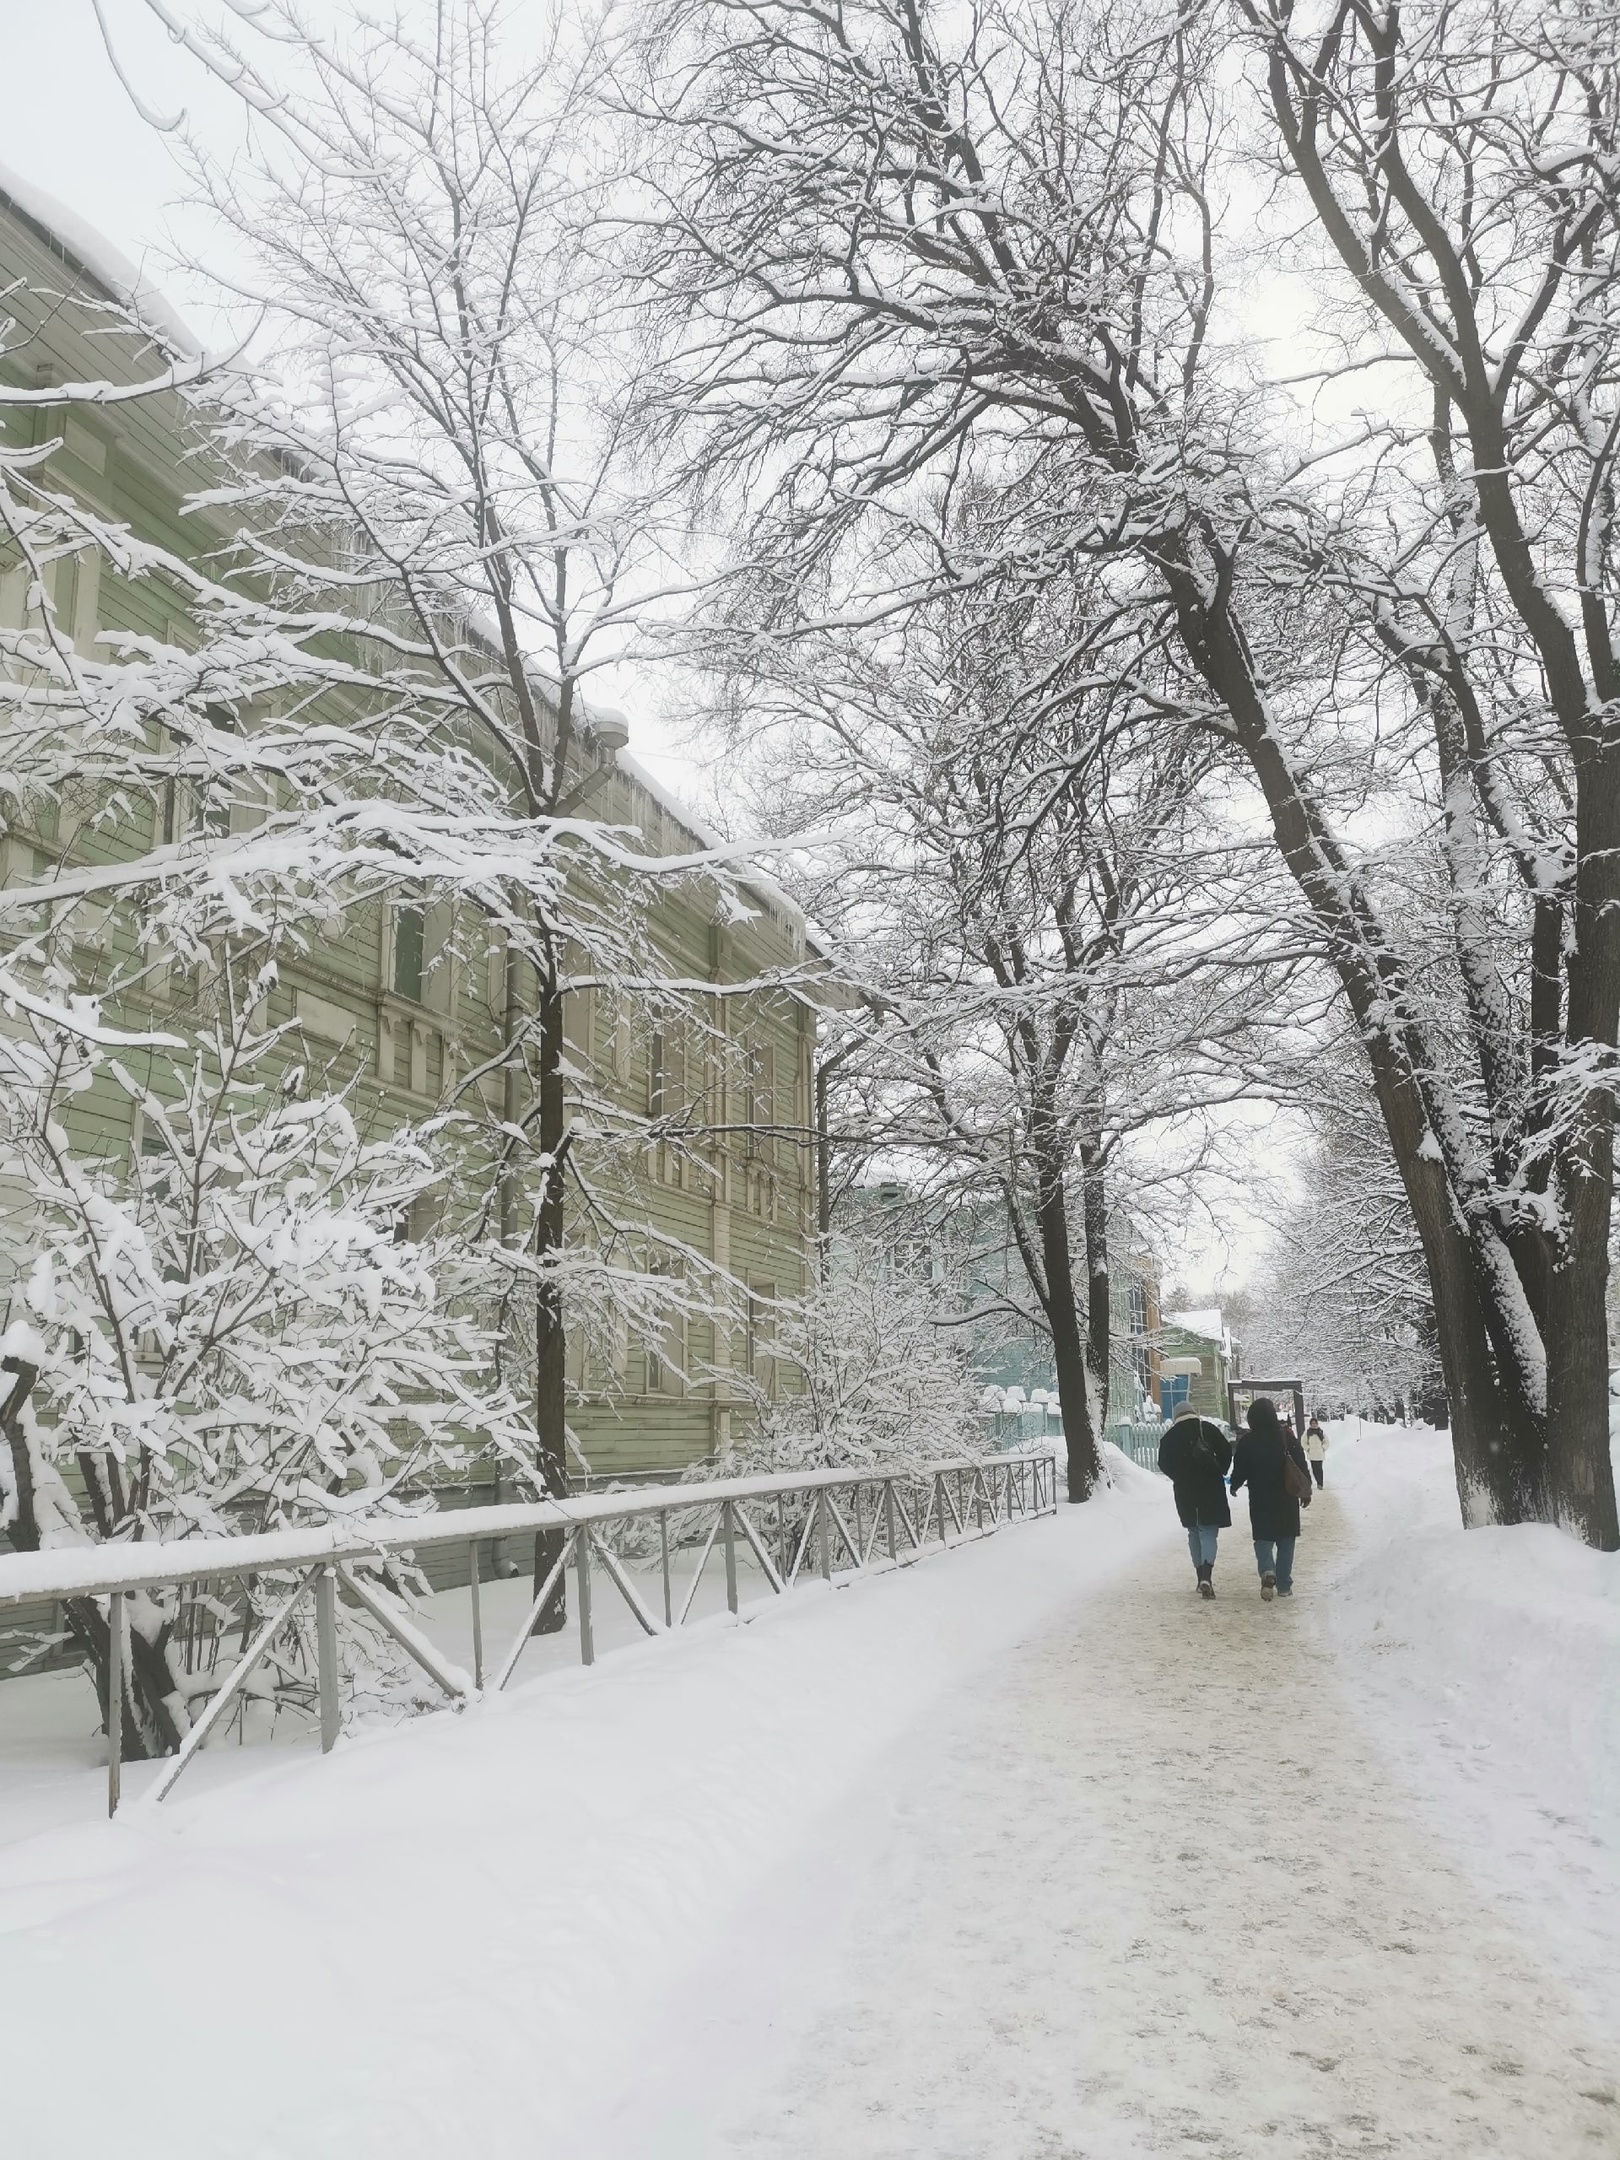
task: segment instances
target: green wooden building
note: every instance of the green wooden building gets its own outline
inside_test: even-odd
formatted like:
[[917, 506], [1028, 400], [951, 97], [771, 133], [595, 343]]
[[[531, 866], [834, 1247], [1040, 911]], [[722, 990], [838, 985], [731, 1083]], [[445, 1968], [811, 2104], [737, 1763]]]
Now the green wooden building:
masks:
[[[768, 1358], [770, 1303], [805, 1288], [815, 1252], [812, 1111], [817, 1002], [803, 981], [816, 962], [801, 914], [768, 881], [744, 880], [747, 919], [721, 921], [699, 882], [652, 902], [645, 928], [669, 975], [691, 984], [686, 1011], [631, 1022], [609, 986], [578, 990], [565, 1000], [569, 1064], [634, 1115], [689, 1111], [689, 1145], [643, 1149], [632, 1167], [638, 1209], [666, 1236], [729, 1273], [739, 1287], [728, 1321], [670, 1319], [661, 1339], [592, 1355], [570, 1344], [570, 1425], [595, 1475], [675, 1470], [714, 1451], [739, 1413], [727, 1375]], [[328, 935], [283, 962], [264, 1019], [289, 1024], [289, 1051], [349, 1089], [358, 1112], [386, 1124], [419, 1120], [481, 1085], [492, 1122], [502, 1114], [498, 1094], [469, 1077], [499, 1052], [504, 959], [445, 903], [418, 907], [374, 901], [350, 907]], [[16, 182], [0, 192], [0, 271], [9, 321], [0, 379], [17, 388], [100, 380], [140, 382], [190, 347], [187, 332], [119, 257], [49, 201]], [[200, 482], [183, 400], [168, 393], [71, 409], [10, 405], [0, 415], [9, 444], [58, 442], [46, 465], [49, 481], [101, 516], [191, 561], [222, 535], [180, 508]], [[251, 801], [199, 802], [172, 786], [161, 805], [109, 818], [105, 800], [68, 788], [50, 814], [27, 825], [13, 816], [0, 839], [0, 880], [9, 883], [146, 847], [214, 820], [214, 829], [247, 830], [262, 813]], [[125, 579], [91, 548], [52, 567], [56, 621], [87, 652], [100, 632], [119, 631], [194, 650], [184, 593], [156, 577]], [[616, 716], [601, 714], [577, 753], [593, 817], [638, 829], [648, 854], [691, 855], [707, 841], [696, 821], [622, 746]], [[142, 1010], [121, 1017], [181, 1033], [208, 990], [197, 970], [156, 966], [142, 979]], [[74, 967], [90, 989], [139, 935], [128, 906], [81, 913]], [[124, 1097], [91, 1095], [78, 1105], [81, 1143], [114, 1153], [139, 1147]], [[30, 604], [29, 576], [14, 555], [0, 561], [0, 621], [18, 629]], [[133, 304], [153, 341], [114, 331], [111, 312]], [[794, 984], [727, 997], [725, 986], [787, 976]]]

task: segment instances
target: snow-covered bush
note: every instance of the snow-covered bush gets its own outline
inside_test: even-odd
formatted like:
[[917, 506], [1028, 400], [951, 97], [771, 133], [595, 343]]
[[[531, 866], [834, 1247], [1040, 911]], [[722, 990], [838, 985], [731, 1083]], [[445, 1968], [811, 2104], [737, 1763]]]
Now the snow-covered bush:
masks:
[[[0, 1522], [17, 1548], [261, 1532], [357, 1513], [408, 1513], [426, 1505], [425, 1481], [463, 1467], [475, 1451], [496, 1455], [521, 1478], [533, 1461], [533, 1429], [494, 1375], [493, 1341], [476, 1315], [490, 1297], [477, 1252], [448, 1237], [421, 1244], [404, 1235], [413, 1210], [444, 1173], [410, 1131], [367, 1136], [341, 1095], [303, 1095], [297, 1066], [276, 1068], [277, 1040], [250, 1017], [267, 983], [259, 976], [234, 1017], [168, 1064], [154, 1047], [116, 1039], [91, 1004], [78, 1003], [75, 1028], [37, 1024], [0, 1037], [0, 1172], [14, 1197], [3, 1218], [10, 1312], [0, 1348], [16, 1382], [1, 1418]], [[125, 1730], [134, 1753], [175, 1746], [240, 1614], [202, 1592], [134, 1600]], [[344, 1610], [349, 1669], [362, 1696], [397, 1694], [402, 1674], [394, 1649], [363, 1615]], [[138, 1144], [95, 1156], [69, 1138], [68, 1103], [96, 1090], [112, 1097]], [[68, 1632], [104, 1677], [107, 1633], [103, 1607], [86, 1598], [68, 1603]], [[278, 1696], [307, 1702], [315, 1664], [292, 1651], [276, 1668]], [[246, 1588], [251, 1623], [287, 1586], [263, 1576]], [[384, 1593], [409, 1593], [408, 1576], [380, 1567]]]
[[948, 1326], [937, 1295], [925, 1284], [896, 1277], [883, 1250], [849, 1242], [839, 1247], [828, 1279], [813, 1285], [802, 1299], [780, 1301], [768, 1317], [769, 1339], [756, 1339], [753, 1370], [728, 1373], [731, 1393], [743, 1403], [719, 1466], [724, 1474], [831, 1467], [901, 1468], [975, 1451], [981, 1434], [980, 1387], [962, 1337]]

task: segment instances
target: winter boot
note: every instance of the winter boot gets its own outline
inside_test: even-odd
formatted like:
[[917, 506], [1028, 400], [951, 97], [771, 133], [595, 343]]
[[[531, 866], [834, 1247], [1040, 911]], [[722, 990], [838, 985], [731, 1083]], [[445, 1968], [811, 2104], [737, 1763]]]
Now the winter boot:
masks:
[[1261, 1596], [1263, 1601], [1271, 1602], [1276, 1596], [1276, 1579], [1274, 1573], [1265, 1573], [1261, 1579]]
[[1198, 1568], [1198, 1589], [1200, 1597], [1211, 1601], [1215, 1595], [1212, 1581], [1213, 1563], [1203, 1563]]

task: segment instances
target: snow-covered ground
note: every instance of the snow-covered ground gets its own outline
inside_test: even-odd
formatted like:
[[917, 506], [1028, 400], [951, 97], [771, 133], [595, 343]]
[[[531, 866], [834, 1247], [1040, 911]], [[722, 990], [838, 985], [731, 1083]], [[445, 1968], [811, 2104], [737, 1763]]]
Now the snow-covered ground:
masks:
[[1620, 1556], [1593, 1554], [1550, 1527], [1459, 1533], [1449, 1445], [1445, 1434], [1364, 1429], [1354, 1419], [1336, 1430], [1328, 1476], [1346, 1500], [1352, 1549], [1323, 1610], [1337, 1673], [1357, 1711], [1455, 1850], [1466, 1853], [1501, 1908], [1587, 2001], [1600, 2029], [1620, 2034]]
[[[0, 1848], [45, 1828], [105, 1819], [106, 1797], [100, 1708], [86, 1673], [74, 1667], [0, 1680]], [[311, 1722], [295, 1716], [272, 1717], [267, 1705], [250, 1703], [245, 1746], [233, 1719], [230, 1739], [212, 1744], [187, 1767], [184, 1790], [188, 1796], [253, 1776], [265, 1767], [265, 1747], [273, 1747], [277, 1756], [318, 1753], [318, 1736]], [[454, 1664], [470, 1674], [474, 1666], [470, 1595], [464, 1587], [427, 1598], [416, 1617], [423, 1630]], [[482, 1598], [486, 1658], [492, 1671], [526, 1618], [534, 1583], [526, 1576], [484, 1583]], [[646, 1637], [609, 1581], [598, 1573], [593, 1610], [594, 1649], [598, 1659], [645, 1645]], [[579, 1642], [571, 1605], [569, 1624], [560, 1632], [528, 1641], [519, 1670], [521, 1681], [579, 1666]], [[693, 1596], [689, 1626], [724, 1612], [726, 1599], [721, 1554], [714, 1549]], [[745, 1552], [738, 1556], [739, 1596], [743, 1608], [773, 1595], [755, 1561]], [[662, 1583], [655, 1566], [628, 1568], [649, 1611], [662, 1611]], [[124, 1770], [124, 1791], [136, 1799], [159, 1775], [160, 1765], [128, 1764]], [[674, 1590], [677, 1611], [689, 1587], [696, 1556], [687, 1550], [675, 1555]]]
[[6, 2070], [5, 2148], [36, 2160], [370, 2160], [536, 2152], [572, 2160], [852, 2159], [1147, 2160], [1147, 2155], [1620, 2154], [1620, 1878], [1615, 1843], [1620, 1566], [1545, 1533], [1458, 1531], [1443, 1440], [1337, 1435], [1289, 1605], [1261, 1606], [1240, 1530], [1224, 1539], [1215, 1606], [1200, 1605], [1165, 1486], [1127, 1466], [1109, 1497], [890, 1576], [802, 1594], [578, 1670], [541, 1672], [497, 1703], [346, 1742], [325, 1762], [293, 1749], [150, 1809], [20, 1838], [0, 1854], [0, 2033]]

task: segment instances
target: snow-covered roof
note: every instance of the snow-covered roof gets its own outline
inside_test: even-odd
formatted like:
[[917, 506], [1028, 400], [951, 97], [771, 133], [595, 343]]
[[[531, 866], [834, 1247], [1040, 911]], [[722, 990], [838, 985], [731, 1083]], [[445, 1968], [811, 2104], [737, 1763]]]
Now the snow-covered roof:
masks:
[[1164, 1317], [1168, 1323], [1189, 1334], [1224, 1345], [1226, 1336], [1222, 1312], [1219, 1306], [1188, 1311], [1166, 1313]]
[[[656, 778], [627, 748], [617, 752], [617, 768], [637, 783], [705, 849], [736, 852], [737, 842], [728, 842], [709, 828], [674, 791]], [[779, 912], [796, 931], [809, 951], [818, 953], [821, 949], [800, 906], [771, 878], [751, 865], [739, 873], [739, 884]]]
[[[703, 848], [735, 857], [740, 851], [736, 842], [728, 842], [706, 825], [677, 793], [661, 781], [626, 748], [619, 749], [615, 755], [616, 769], [635, 782]], [[810, 953], [823, 957], [825, 948], [813, 932], [802, 910], [770, 876], [751, 867], [740, 873], [737, 882], [782, 915]], [[501, 632], [491, 617], [479, 610], [470, 610], [465, 618], [468, 629], [497, 654], [502, 651]], [[559, 695], [557, 679], [538, 654], [525, 655], [526, 671], [545, 696], [555, 703]], [[587, 728], [595, 715], [611, 712], [624, 719], [617, 709], [598, 705], [580, 695], [577, 701]]]
[[178, 357], [200, 358], [204, 348], [176, 309], [134, 263], [77, 213], [47, 191], [0, 163], [0, 195], [130, 313], [155, 340]]

